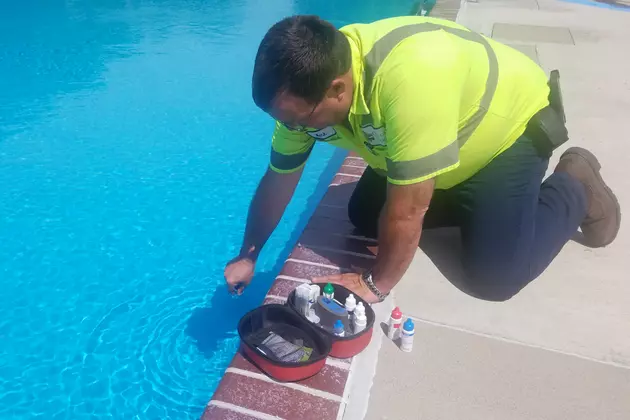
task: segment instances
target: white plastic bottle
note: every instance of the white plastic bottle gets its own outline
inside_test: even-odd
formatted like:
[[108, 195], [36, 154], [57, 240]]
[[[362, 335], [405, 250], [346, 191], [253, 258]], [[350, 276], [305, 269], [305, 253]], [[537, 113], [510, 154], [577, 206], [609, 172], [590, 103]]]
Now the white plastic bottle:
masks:
[[317, 285], [312, 285], [311, 283], [310, 287], [309, 304], [309, 309], [307, 317], [312, 323], [318, 324], [320, 323], [320, 319], [316, 312], [315, 307], [315, 303], [320, 295], [320, 287]]
[[310, 288], [309, 305], [312, 309], [314, 305], [320, 295], [320, 287], [317, 285], [310, 284]]
[[405, 322], [402, 329], [400, 349], [405, 352], [411, 352], [413, 347], [413, 343], [415, 331], [415, 327], [413, 322], [409, 317]]
[[395, 307], [390, 316], [388, 324], [388, 332], [387, 334], [389, 339], [393, 340], [398, 338], [399, 332], [402, 322], [402, 313], [399, 308], [400, 307]]
[[367, 319], [366, 315], [365, 308], [362, 302], [359, 302], [356, 307], [354, 312], [353, 323], [353, 329], [354, 335], [362, 331], [366, 328], [367, 324]]
[[345, 308], [348, 312], [348, 318], [350, 322], [352, 322], [353, 316], [353, 314], [355, 310], [357, 305], [356, 303], [356, 299], [353, 294], [349, 294], [345, 301]]
[[302, 315], [307, 316], [309, 315], [310, 305], [309, 306], [310, 290], [310, 286], [306, 284], [301, 284], [295, 289], [294, 302], [297, 309]]

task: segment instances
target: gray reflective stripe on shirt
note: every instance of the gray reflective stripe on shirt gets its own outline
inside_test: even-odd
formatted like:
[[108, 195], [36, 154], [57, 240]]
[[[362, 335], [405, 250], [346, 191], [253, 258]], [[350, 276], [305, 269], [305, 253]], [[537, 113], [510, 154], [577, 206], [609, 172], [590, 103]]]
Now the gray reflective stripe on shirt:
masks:
[[306, 162], [314, 146], [314, 141], [310, 146], [305, 152], [289, 155], [282, 154], [276, 151], [272, 147], [270, 161], [272, 166], [277, 169], [283, 171], [290, 171], [296, 169], [302, 165]]
[[424, 177], [443, 169], [456, 164], [459, 160], [459, 145], [454, 141], [446, 147], [431, 155], [420, 158], [415, 160], [394, 162], [387, 160], [387, 176], [393, 180], [403, 181], [416, 179]]
[[388, 159], [387, 164], [389, 176], [393, 179], [402, 180], [408, 180], [422, 177], [449, 166], [456, 164], [458, 160], [458, 151], [472, 135], [485, 116], [490, 106], [498, 84], [498, 63], [496, 55], [487, 40], [477, 33], [432, 23], [419, 23], [396, 28], [378, 40], [365, 57], [365, 75], [364, 96], [368, 105], [370, 101], [373, 78], [389, 53], [403, 40], [415, 34], [441, 30], [466, 40], [479, 43], [485, 48], [488, 58], [488, 74], [484, 92], [480, 100], [478, 109], [458, 132], [457, 139], [448, 146], [432, 155], [410, 161], [394, 162]]

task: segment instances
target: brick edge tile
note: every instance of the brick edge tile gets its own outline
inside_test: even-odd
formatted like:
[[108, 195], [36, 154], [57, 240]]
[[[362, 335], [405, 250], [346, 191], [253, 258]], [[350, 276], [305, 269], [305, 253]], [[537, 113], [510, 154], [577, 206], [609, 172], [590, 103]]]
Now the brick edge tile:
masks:
[[[343, 396], [350, 370], [350, 361], [330, 358], [321, 372], [309, 379], [293, 384], [280, 384], [266, 377], [238, 352], [234, 357], [202, 417], [203, 420], [242, 420], [276, 418], [280, 415], [289, 415], [284, 406], [260, 404], [263, 397], [275, 393], [291, 396], [293, 404], [303, 407], [313, 406], [313, 420], [335, 420], [345, 404]], [[349, 270], [356, 263], [365, 264], [374, 258], [373, 252], [367, 248], [375, 244], [371, 241], [354, 235], [345, 211], [351, 190], [346, 190], [330, 196], [320, 202], [294, 250], [271, 286], [262, 304], [284, 303], [291, 290], [314, 277], [334, 274]], [[350, 153], [337, 171], [331, 186], [350, 184], [358, 181], [366, 166], [362, 158]], [[259, 398], [247, 398], [239, 393], [239, 387], [248, 387], [249, 394], [255, 393]], [[332, 246], [322, 248], [323, 238], [330, 238]], [[301, 412], [300, 420], [310, 420], [311, 416], [307, 413]], [[307, 239], [307, 244], [302, 244], [303, 239]]]

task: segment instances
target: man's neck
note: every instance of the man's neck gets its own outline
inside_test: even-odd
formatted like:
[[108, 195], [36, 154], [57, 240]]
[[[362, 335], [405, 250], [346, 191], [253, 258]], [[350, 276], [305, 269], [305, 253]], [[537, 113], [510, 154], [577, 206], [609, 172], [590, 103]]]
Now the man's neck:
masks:
[[349, 113], [347, 117], [343, 120], [343, 126], [347, 129], [354, 135], [353, 129], [350, 123], [349, 118]]

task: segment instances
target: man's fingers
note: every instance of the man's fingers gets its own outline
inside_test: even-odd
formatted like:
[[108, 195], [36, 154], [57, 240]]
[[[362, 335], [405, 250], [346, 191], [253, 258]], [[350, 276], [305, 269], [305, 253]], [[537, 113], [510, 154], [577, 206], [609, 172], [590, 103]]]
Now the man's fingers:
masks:
[[232, 274], [233, 273], [229, 273], [225, 276], [228, 289], [229, 293], [232, 294], [238, 293], [238, 289], [241, 285], [240, 283], [235, 280]]
[[236, 292], [235, 288], [233, 284], [229, 282], [227, 282], [228, 287], [228, 291], [230, 294], [234, 294]]
[[343, 278], [341, 274], [337, 274], [339, 275], [332, 275], [320, 277], [314, 277], [311, 282], [322, 283], [338, 283], [342, 282]]

